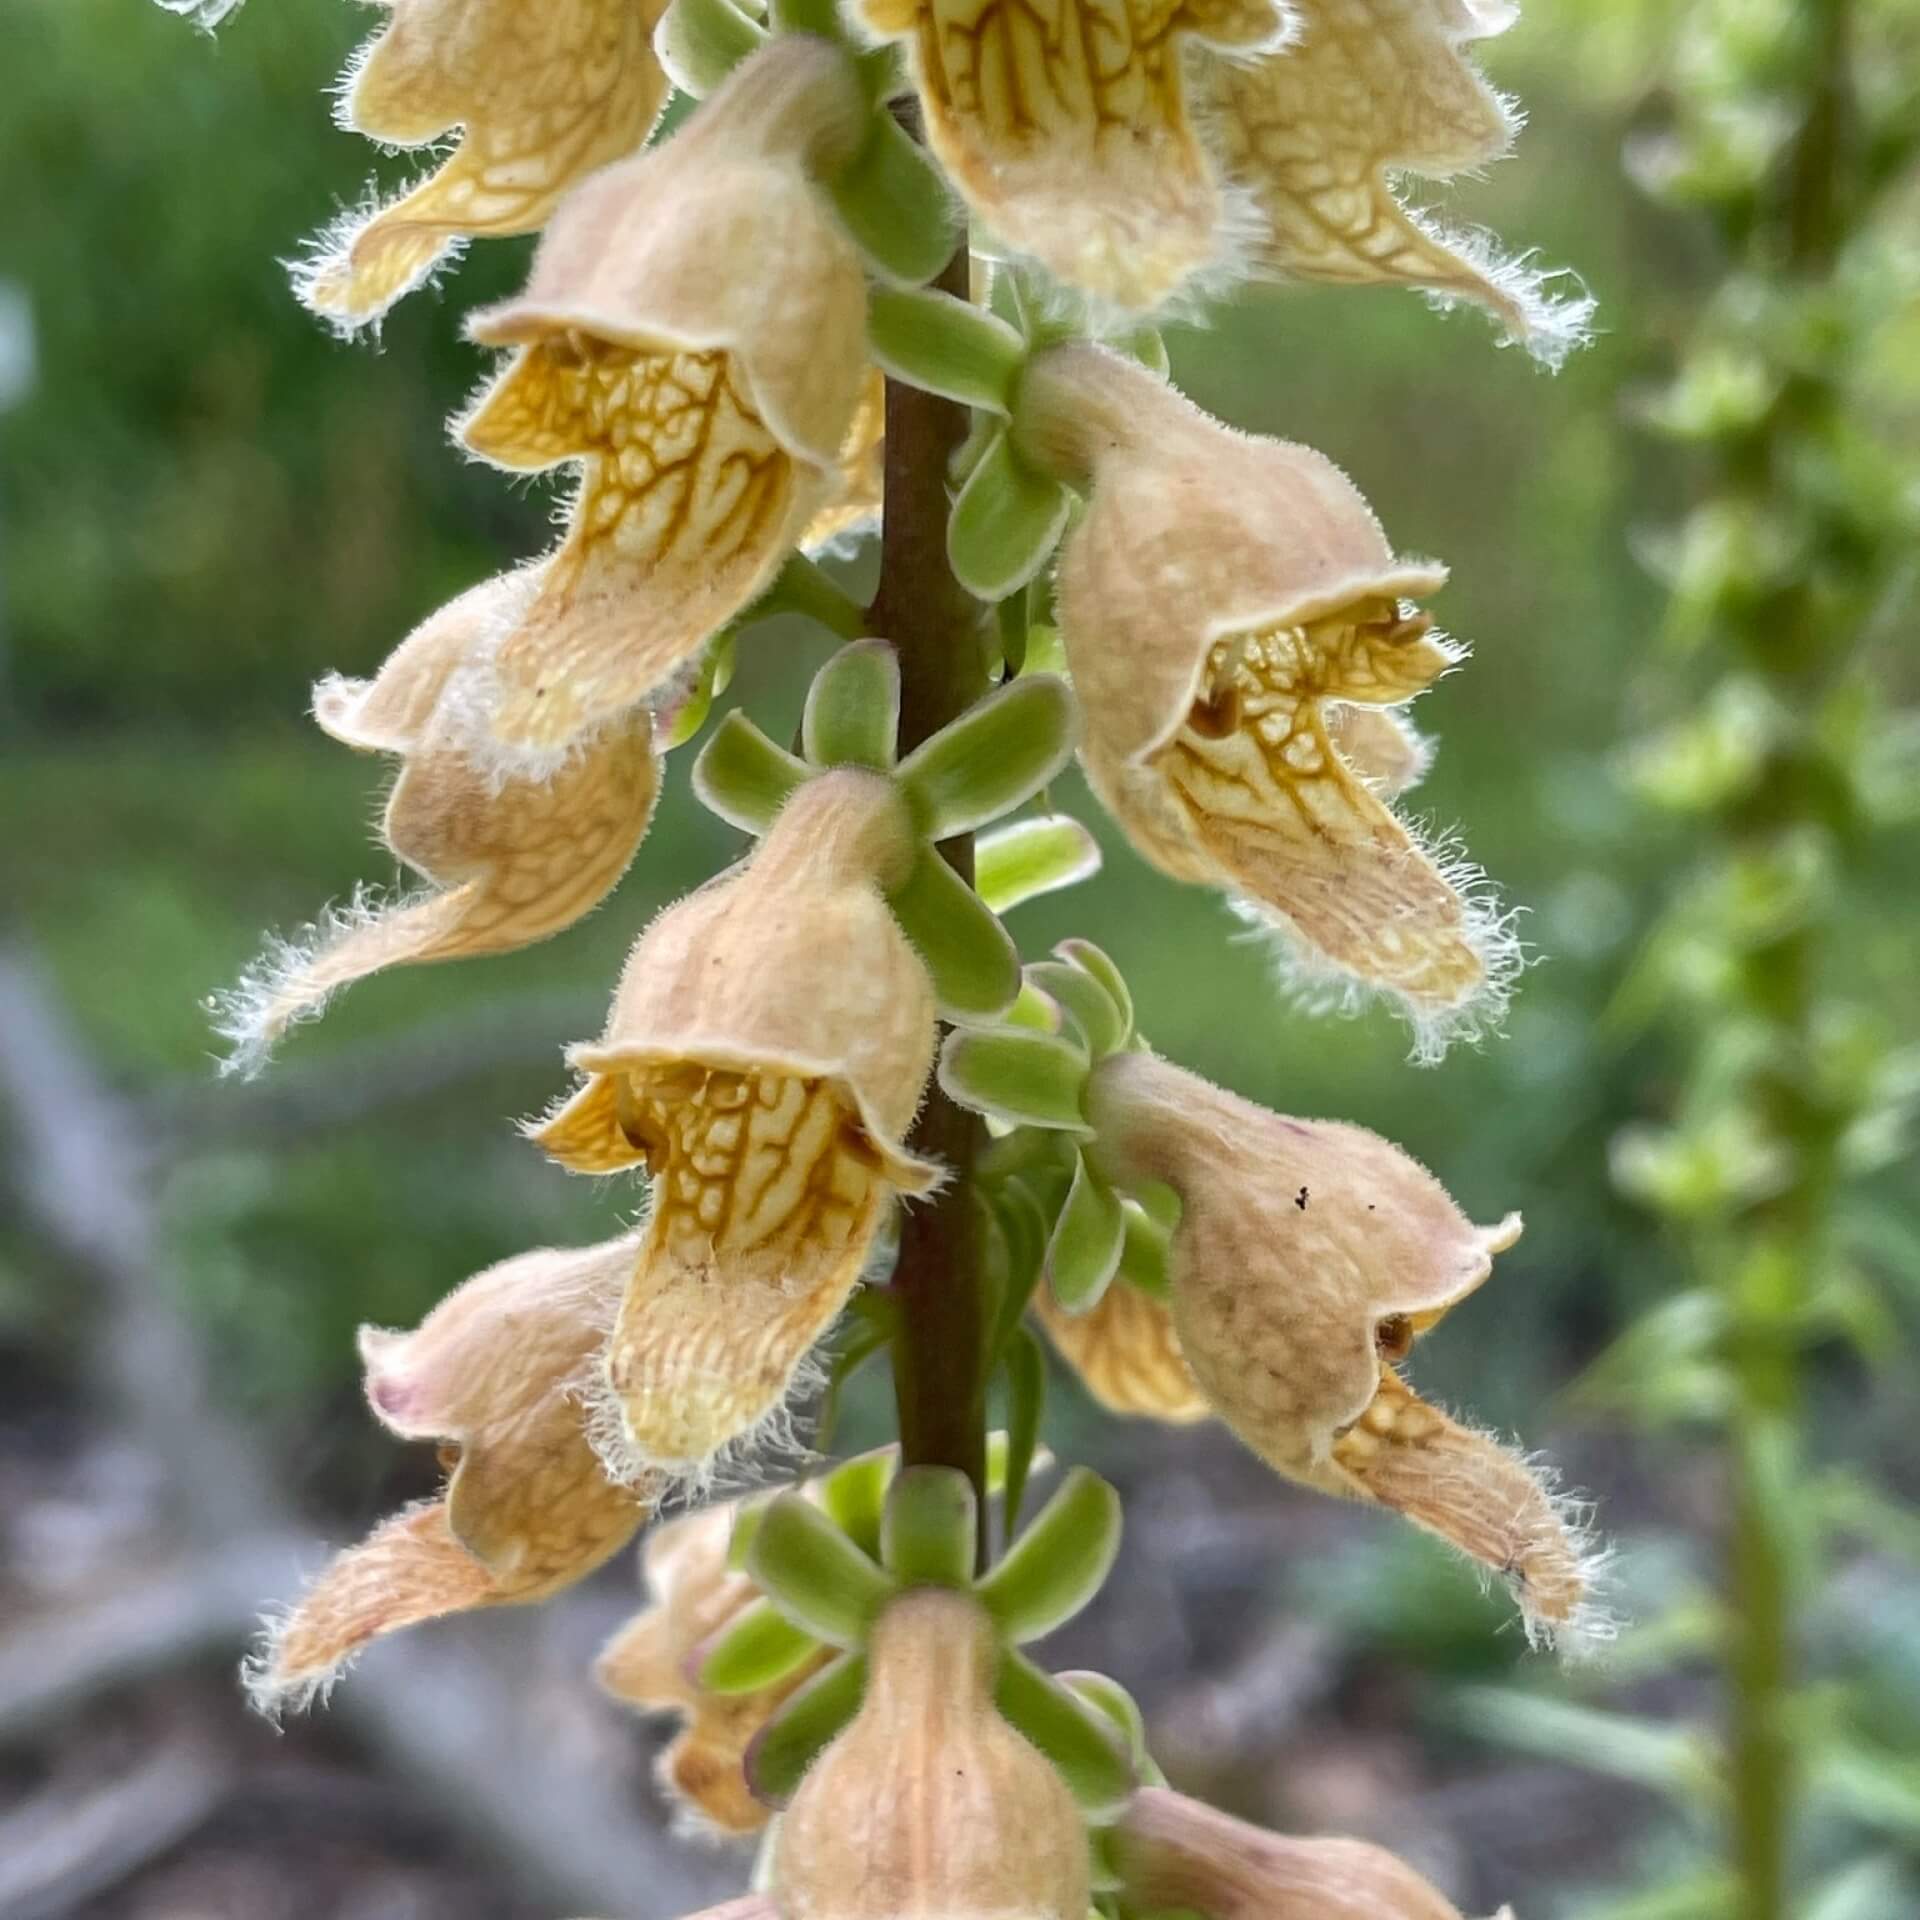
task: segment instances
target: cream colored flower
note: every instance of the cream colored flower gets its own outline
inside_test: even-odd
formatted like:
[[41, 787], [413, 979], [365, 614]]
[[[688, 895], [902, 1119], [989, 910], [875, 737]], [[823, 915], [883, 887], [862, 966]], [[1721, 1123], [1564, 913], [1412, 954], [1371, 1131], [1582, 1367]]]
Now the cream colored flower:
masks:
[[1461, 658], [1408, 603], [1445, 582], [1444, 567], [1395, 557], [1367, 503], [1333, 464], [1308, 448], [1242, 435], [1207, 417], [1145, 368], [1097, 347], [1072, 343], [1037, 355], [1024, 382], [1017, 431], [1030, 457], [1086, 486], [1089, 505], [1064, 547], [1059, 570], [1060, 627], [1086, 726], [1081, 758], [1094, 788], [1144, 855], [1174, 877], [1222, 887], [1292, 938], [1291, 968], [1309, 985], [1388, 995], [1412, 1021], [1422, 1055], [1437, 1055], [1448, 1035], [1498, 1016], [1514, 961], [1512, 944], [1466, 868], [1436, 860], [1385, 800], [1425, 767], [1417, 737], [1370, 715], [1408, 702]]
[[314, 311], [348, 329], [374, 319], [427, 277], [466, 237], [522, 234], [541, 228], [571, 185], [642, 146], [665, 104], [670, 85], [651, 45], [664, 0], [391, 0], [388, 22], [350, 67], [339, 109], [341, 124], [389, 146], [419, 147], [461, 128], [459, 143], [439, 167], [390, 204], [356, 212], [322, 234], [295, 278], [300, 297]]
[[451, 1470], [445, 1493], [384, 1521], [363, 1543], [336, 1556], [288, 1615], [273, 1624], [247, 1675], [250, 1695], [264, 1713], [308, 1705], [372, 1639], [447, 1613], [539, 1600], [586, 1575], [626, 1543], [648, 1515], [651, 1486], [613, 1484], [588, 1443], [580, 1394], [591, 1363], [606, 1339], [639, 1240], [630, 1236], [585, 1250], [538, 1250], [487, 1269], [450, 1294], [411, 1335], [363, 1327], [360, 1338], [369, 1401], [378, 1418], [402, 1437], [440, 1440]]
[[1275, 1116], [1143, 1051], [1112, 1055], [1095, 1067], [1088, 1104], [1103, 1159], [1125, 1177], [1166, 1181], [1183, 1201], [1169, 1262], [1173, 1322], [1185, 1360], [1214, 1408], [1249, 1447], [1283, 1474], [1321, 1490], [1393, 1506], [1502, 1576], [1535, 1636], [1590, 1633], [1596, 1623], [1581, 1544], [1547, 1486], [1523, 1458], [1418, 1399], [1398, 1372], [1416, 1339], [1488, 1278], [1494, 1256], [1519, 1238], [1517, 1214], [1490, 1229], [1472, 1226], [1433, 1177], [1399, 1149], [1359, 1127]]
[[1122, 1279], [1114, 1279], [1091, 1309], [1074, 1315], [1062, 1310], [1044, 1285], [1036, 1289], [1031, 1306], [1054, 1347], [1075, 1370], [1095, 1400], [1114, 1414], [1149, 1417], [1172, 1424], [1187, 1424], [1208, 1417], [1213, 1409], [1185, 1363], [1168, 1304]]
[[1299, 21], [1294, 43], [1265, 59], [1209, 66], [1211, 119], [1230, 178], [1251, 190], [1266, 230], [1253, 258], [1269, 271], [1304, 280], [1412, 285], [1444, 300], [1468, 299], [1488, 308], [1512, 337], [1552, 364], [1583, 339], [1592, 303], [1583, 296], [1556, 300], [1545, 291], [1546, 274], [1500, 254], [1478, 233], [1453, 233], [1401, 201], [1395, 183], [1406, 173], [1442, 179], [1483, 166], [1507, 152], [1520, 120], [1513, 106], [1493, 91], [1462, 48], [1504, 30], [1518, 14], [1512, 0], [1288, 0]]
[[1038, 8], [1003, 0], [861, 0], [861, 14], [876, 36], [908, 42], [929, 143], [975, 215], [1011, 250], [1037, 260], [1062, 282], [1098, 300], [1131, 309], [1151, 309], [1224, 260], [1230, 215], [1217, 171], [1191, 125], [1183, 77], [1184, 47], [1191, 41], [1240, 54], [1280, 44], [1286, 25], [1273, 0], [1153, 0], [1142, 6], [1107, 0], [1059, 0]]
[[318, 1015], [337, 989], [388, 967], [503, 953], [552, 937], [591, 911], [619, 882], [646, 832], [660, 783], [650, 713], [635, 709], [578, 738], [566, 759], [545, 778], [493, 778], [473, 756], [485, 753], [486, 699], [494, 653], [523, 617], [532, 591], [527, 575], [509, 575], [471, 590], [422, 623], [370, 682], [331, 678], [315, 689], [314, 715], [326, 732], [359, 751], [398, 754], [402, 764], [385, 809], [380, 837], [393, 854], [427, 878], [429, 890], [381, 903], [361, 893], [347, 910], [332, 915], [304, 945], [279, 945], [214, 1007], [236, 1071], [255, 1071], [290, 1025]]
[[542, 566], [527, 617], [498, 650], [491, 727], [503, 757], [551, 755], [583, 730], [656, 694], [759, 592], [842, 484], [842, 463], [868, 381], [862, 263], [810, 180], [809, 167], [830, 167], [859, 136], [868, 112], [850, 61], [822, 40], [784, 35], [743, 64], [671, 141], [600, 172], [568, 196], [544, 235], [525, 293], [470, 322], [476, 341], [519, 350], [459, 426], [466, 445], [492, 463], [526, 472], [570, 464], [580, 476], [562, 545]]
[[856, 1717], [809, 1768], [781, 1820], [774, 1843], [773, 1888], [784, 1920], [1086, 1920], [1090, 1902], [1088, 1844], [1080, 1811], [1060, 1774], [995, 1708], [992, 1695], [998, 1649], [985, 1610], [965, 1593], [926, 1586], [909, 1589], [889, 1604], [872, 1629], [865, 1696]]
[[931, 1066], [936, 1021], [931, 980], [881, 896], [901, 879], [915, 846], [902, 803], [884, 776], [841, 768], [801, 785], [749, 861], [674, 905], [647, 930], [630, 955], [603, 1040], [570, 1053], [588, 1081], [533, 1134], [565, 1166], [595, 1174], [644, 1165], [652, 1175], [652, 1211], [608, 1353], [599, 1440], [617, 1470], [704, 1474], [721, 1451], [776, 1420], [811, 1347], [836, 1318], [857, 1281], [892, 1194], [926, 1191], [940, 1171], [904, 1144]]
[[831, 547], [878, 524], [883, 504], [885, 436], [885, 378], [876, 370], [869, 370], [854, 417], [841, 449], [837, 491], [807, 525], [798, 543], [809, 554]]
[[833, 1656], [824, 1647], [780, 1681], [746, 1694], [718, 1694], [700, 1686], [691, 1673], [701, 1648], [759, 1597], [749, 1577], [728, 1569], [728, 1549], [736, 1508], [729, 1502], [684, 1515], [651, 1530], [641, 1551], [650, 1604], [609, 1640], [596, 1666], [601, 1684], [610, 1694], [644, 1710], [676, 1712], [685, 1724], [660, 1757], [659, 1780], [677, 1805], [699, 1822], [728, 1835], [758, 1832], [771, 1811], [750, 1792], [744, 1768], [747, 1747], [777, 1709]]
[[1131, 1903], [1146, 1911], [1191, 1910], [1218, 1920], [1462, 1920], [1457, 1908], [1411, 1867], [1380, 1847], [1352, 1839], [1292, 1837], [1267, 1832], [1171, 1790], [1149, 1787], [1136, 1792], [1114, 1831], [1111, 1849]]

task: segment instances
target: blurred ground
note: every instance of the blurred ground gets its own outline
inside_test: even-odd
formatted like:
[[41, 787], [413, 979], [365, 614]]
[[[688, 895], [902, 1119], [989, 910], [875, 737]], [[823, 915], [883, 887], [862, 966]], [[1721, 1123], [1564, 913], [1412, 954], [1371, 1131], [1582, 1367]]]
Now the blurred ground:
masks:
[[[457, 338], [459, 313], [513, 283], [525, 249], [495, 245], [392, 319], [379, 353], [335, 345], [295, 309], [278, 263], [381, 163], [328, 125], [321, 89], [369, 23], [329, 0], [248, 8], [214, 44], [136, 0], [0, 0], [1, 126], [0, 276], [34, 320], [37, 370], [0, 427], [0, 907], [14, 1025], [0, 1030], [14, 1098], [0, 1119], [0, 1912], [10, 1920], [525, 1920], [569, 1912], [664, 1920], [741, 1881], [742, 1860], [670, 1846], [648, 1776], [653, 1736], [592, 1692], [590, 1656], [634, 1598], [626, 1562], [551, 1607], [418, 1632], [367, 1660], [326, 1715], [277, 1734], [243, 1714], [232, 1673], [255, 1610], [434, 1476], [362, 1417], [351, 1351], [357, 1323], [408, 1324], [466, 1272], [523, 1247], [604, 1233], [618, 1203], [542, 1165], [510, 1128], [561, 1086], [560, 1045], [597, 1029], [608, 985], [636, 929], [732, 849], [686, 796], [683, 755], [636, 871], [599, 915], [548, 949], [359, 987], [255, 1087], [215, 1085], [201, 997], [232, 980], [260, 943], [382, 871], [365, 843], [381, 775], [302, 727], [312, 677], [369, 670], [421, 613], [545, 537], [546, 501], [460, 464], [441, 427], [483, 368]], [[1686, 1625], [1719, 1508], [1712, 1456], [1684, 1426], [1637, 1438], [1562, 1394], [1618, 1330], [1677, 1283], [1671, 1255], [1606, 1180], [1609, 1136], [1668, 1103], [1672, 1055], [1636, 1014], [1635, 956], [1686, 849], [1625, 797], [1616, 750], [1675, 698], [1657, 587], [1632, 559], [1687, 478], [1629, 419], [1710, 271], [1701, 236], [1636, 199], [1616, 162], [1657, 65], [1666, 9], [1539, 0], [1488, 63], [1532, 111], [1518, 159], [1445, 198], [1593, 282], [1604, 333], [1557, 381], [1493, 346], [1482, 322], [1388, 293], [1261, 295], [1171, 346], [1194, 396], [1244, 425], [1321, 445], [1369, 492], [1398, 544], [1454, 564], [1438, 615], [1476, 654], [1419, 709], [1443, 745], [1422, 802], [1524, 906], [1535, 955], [1504, 1039], [1416, 1073], [1390, 1020], [1320, 1023], [1287, 1011], [1225, 911], [1150, 874], [1118, 844], [1096, 885], [1018, 911], [1026, 952], [1083, 932], [1122, 959], [1156, 1045], [1258, 1099], [1380, 1126], [1425, 1158], [1479, 1218], [1521, 1207], [1530, 1229], [1491, 1287], [1421, 1350], [1422, 1386], [1553, 1453], [1604, 1502], [1630, 1611], [1658, 1623], [1598, 1679], [1562, 1681], [1447, 1556], [1390, 1523], [1281, 1488], [1219, 1433], [1123, 1429], [1055, 1379], [1052, 1442], [1123, 1484], [1129, 1543], [1108, 1600], [1049, 1653], [1110, 1671], [1140, 1694], [1173, 1780], [1271, 1822], [1368, 1834], [1409, 1854], [1473, 1910], [1555, 1920], [1604, 1885], [1650, 1883], [1696, 1859], [1702, 1833], [1651, 1789], [1685, 1759], [1669, 1740], [1602, 1756], [1498, 1701], [1600, 1697], [1664, 1730], [1708, 1712], [1710, 1665]], [[1823, 1668], [1866, 1685], [1885, 1752], [1920, 1754], [1920, 1610], [1889, 1521], [1868, 1521], [1812, 1631]], [[1830, 1457], [1909, 1497], [1920, 1475], [1903, 1328], [1876, 1372], [1835, 1344], [1817, 1361], [1815, 1423]], [[1844, 948], [1864, 977], [1911, 984], [1912, 848], [1894, 850]], [[822, 647], [777, 627], [746, 642], [732, 697], [782, 736]], [[1874, 1199], [1906, 1317], [1920, 1299], [1920, 1224], [1908, 1182], [1890, 1175]], [[846, 1445], [880, 1437], [872, 1379], [847, 1407]], [[1534, 1752], [1611, 1760], [1600, 1778]], [[1056, 796], [1105, 833], [1083, 790]]]

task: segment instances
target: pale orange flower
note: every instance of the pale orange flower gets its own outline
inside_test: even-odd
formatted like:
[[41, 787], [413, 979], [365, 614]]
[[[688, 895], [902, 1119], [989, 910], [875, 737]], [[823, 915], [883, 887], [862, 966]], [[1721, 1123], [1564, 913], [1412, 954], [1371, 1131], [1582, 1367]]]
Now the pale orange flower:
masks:
[[1036, 1289], [1031, 1306], [1056, 1350], [1076, 1371], [1094, 1399], [1110, 1411], [1121, 1415], [1149, 1417], [1172, 1424], [1186, 1424], [1209, 1417], [1213, 1409], [1185, 1363], [1168, 1303], [1117, 1277], [1089, 1310], [1071, 1315], [1062, 1309], [1044, 1284]]

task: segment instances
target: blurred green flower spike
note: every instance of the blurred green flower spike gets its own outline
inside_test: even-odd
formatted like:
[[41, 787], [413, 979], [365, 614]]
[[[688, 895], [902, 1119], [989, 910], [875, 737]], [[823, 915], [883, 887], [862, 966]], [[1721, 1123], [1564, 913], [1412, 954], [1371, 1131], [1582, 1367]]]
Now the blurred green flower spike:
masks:
[[1064, 1166], [1066, 1185], [1053, 1217], [1040, 1267], [1056, 1300], [1068, 1312], [1086, 1312], [1096, 1305], [1131, 1253], [1139, 1283], [1156, 1292], [1164, 1286], [1164, 1239], [1145, 1216], [1130, 1207], [1085, 1151], [1094, 1137], [1084, 1112], [1084, 1090], [1094, 1063], [1138, 1044], [1130, 991], [1110, 957], [1087, 941], [1068, 941], [1056, 949], [1057, 958], [1025, 969], [1025, 992], [1004, 1025], [950, 1035], [939, 1062], [940, 1085], [957, 1102], [1013, 1128], [1031, 1128], [1066, 1136], [1049, 1151], [1036, 1142], [1048, 1172]]
[[[703, 805], [745, 831], [761, 835], [800, 785], [830, 767], [857, 766], [888, 775], [905, 804], [920, 840], [911, 870], [887, 895], [893, 912], [929, 967], [943, 1016], [954, 1021], [993, 1020], [1012, 1006], [1021, 984], [1017, 950], [992, 908], [939, 854], [938, 841], [978, 829], [1033, 797], [1066, 765], [1078, 740], [1076, 710], [1065, 683], [1051, 676], [1030, 676], [999, 688], [896, 764], [899, 688], [897, 662], [888, 642], [869, 638], [842, 649], [817, 674], [806, 701], [799, 756], [780, 747], [737, 710], [720, 723], [696, 763], [692, 783]], [[1084, 829], [1025, 844], [1026, 858], [1001, 863], [1002, 897], [1025, 898], [1093, 870]]]
[[[748, 1692], [791, 1674], [826, 1645], [843, 1652], [768, 1722], [747, 1761], [755, 1792], [777, 1805], [787, 1799], [812, 1760], [858, 1711], [864, 1686], [866, 1642], [875, 1622], [897, 1595], [913, 1587], [938, 1586], [973, 1593], [991, 1622], [1000, 1647], [994, 1697], [1001, 1713], [1057, 1765], [1090, 1816], [1117, 1809], [1136, 1783], [1136, 1731], [1102, 1694], [1065, 1687], [1015, 1650], [1070, 1620], [1095, 1597], [1112, 1567], [1121, 1534], [1120, 1500], [1111, 1485], [1085, 1468], [1074, 1470], [991, 1570], [974, 1579], [978, 1516], [973, 1488], [952, 1469], [920, 1465], [893, 1476], [880, 1514], [877, 1555], [831, 1516], [830, 1475], [819, 1503], [792, 1491], [755, 1505], [743, 1565], [765, 1596], [699, 1653], [699, 1684], [719, 1692]], [[875, 1473], [857, 1475], [861, 1510]]]
[[[881, 279], [902, 286], [918, 286], [941, 271], [961, 238], [955, 203], [939, 171], [893, 117], [886, 104], [897, 84], [898, 61], [890, 52], [855, 49], [832, 0], [793, 0], [775, 8], [775, 29], [811, 33], [847, 46], [873, 107], [863, 142], [834, 175], [820, 183], [852, 240]], [[656, 50], [668, 74], [682, 91], [698, 99], [713, 91], [734, 68], [770, 39], [768, 28], [728, 0], [674, 0], [656, 34]]]

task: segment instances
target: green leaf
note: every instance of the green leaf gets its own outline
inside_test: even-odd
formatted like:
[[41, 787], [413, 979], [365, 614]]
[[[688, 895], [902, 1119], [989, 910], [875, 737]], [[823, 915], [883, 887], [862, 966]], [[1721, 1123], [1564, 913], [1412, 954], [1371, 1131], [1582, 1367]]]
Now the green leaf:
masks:
[[1013, 1650], [1004, 1650], [996, 1673], [995, 1703], [1002, 1715], [1054, 1764], [1085, 1811], [1094, 1817], [1116, 1811], [1133, 1791], [1136, 1779], [1105, 1717]]
[[885, 372], [921, 390], [1006, 415], [1025, 359], [1026, 344], [1013, 328], [983, 309], [939, 290], [874, 288], [869, 296], [868, 337], [872, 357]]
[[818, 766], [852, 765], [885, 772], [893, 766], [899, 718], [900, 684], [897, 656], [889, 642], [868, 638], [841, 649], [816, 674], [809, 689], [802, 721], [803, 749], [807, 760]]
[[999, 601], [1026, 584], [1043, 566], [1059, 540], [1070, 512], [1071, 496], [1060, 482], [1034, 472], [1016, 458], [1004, 432], [997, 434], [971, 472], [955, 502], [948, 528], [948, 557], [954, 573], [968, 591], [984, 601]]
[[1008, 1121], [1061, 1130], [1083, 1137], [1091, 1137], [1081, 1104], [1089, 1065], [1082, 1051], [1066, 1040], [1015, 1026], [988, 1030], [961, 1030], [950, 1034], [941, 1052], [938, 1073], [941, 1086], [960, 1105]]
[[1076, 1615], [1097, 1595], [1117, 1555], [1121, 1533], [1121, 1503], [1115, 1488], [1088, 1468], [1074, 1468], [1019, 1538], [979, 1584], [978, 1595], [1004, 1636], [1015, 1645], [1041, 1638]]
[[978, 1534], [978, 1511], [972, 1487], [965, 1474], [950, 1468], [923, 1465], [907, 1468], [899, 1474], [888, 1495], [882, 1525], [882, 1557], [886, 1566], [903, 1585], [934, 1585], [957, 1588], [970, 1586], [975, 1565]]
[[727, 0], [673, 0], [655, 37], [655, 46], [664, 67], [676, 86], [697, 98], [706, 98], [734, 68], [760, 47], [768, 37], [765, 31]]
[[1044, 1354], [1030, 1327], [1017, 1323], [1010, 1334], [1001, 1359], [1005, 1371], [1008, 1430], [1008, 1456], [1002, 1537], [1011, 1538], [1017, 1531], [1021, 1509], [1044, 1417], [1047, 1375]]
[[1018, 950], [998, 919], [933, 846], [921, 844], [906, 881], [887, 896], [893, 914], [927, 966], [942, 1016], [954, 1021], [996, 1020], [1013, 1004], [1021, 985]]
[[764, 834], [783, 805], [813, 772], [806, 763], [777, 746], [737, 708], [719, 724], [695, 762], [692, 777], [693, 791], [707, 809], [733, 825], [753, 834]]
[[831, 1644], [849, 1648], [861, 1644], [872, 1621], [896, 1589], [893, 1580], [820, 1510], [796, 1493], [782, 1493], [765, 1509], [746, 1557], [746, 1570], [785, 1616], [798, 1627]]
[[1064, 961], [1038, 962], [1026, 969], [1027, 980], [1062, 1006], [1095, 1060], [1123, 1047], [1127, 1038], [1126, 1012], [1091, 973]]
[[1460, 1688], [1450, 1698], [1451, 1716], [1470, 1731], [1489, 1741], [1573, 1764], [1695, 1803], [1711, 1794], [1716, 1771], [1709, 1751], [1697, 1736], [1674, 1727], [1549, 1696], [1489, 1687]]
[[928, 739], [899, 765], [896, 777], [927, 837], [936, 841], [978, 829], [1040, 792], [1070, 761], [1077, 741], [1078, 717], [1073, 697], [1063, 680], [1038, 675], [1001, 685]]
[[698, 1685], [718, 1694], [750, 1693], [786, 1678], [819, 1651], [820, 1641], [794, 1625], [763, 1597], [751, 1603], [709, 1643], [699, 1666]]
[[1097, 981], [1120, 1011], [1127, 1041], [1131, 1043], [1136, 1031], [1134, 1003], [1124, 975], [1104, 950], [1088, 940], [1073, 938], [1061, 942], [1055, 949], [1056, 954]]
[[981, 835], [975, 844], [976, 890], [998, 915], [1033, 898], [1069, 887], [1093, 876], [1101, 869], [1100, 845], [1084, 825], [1070, 815], [1041, 815], [1006, 824]]
[[785, 1805], [815, 1759], [848, 1724], [860, 1709], [866, 1684], [867, 1660], [863, 1654], [850, 1653], [833, 1662], [793, 1695], [751, 1741], [745, 1759], [745, 1773], [756, 1796], [777, 1807]]
[[1046, 1254], [1046, 1277], [1054, 1298], [1067, 1313], [1084, 1313], [1097, 1304], [1117, 1271], [1124, 1247], [1126, 1215], [1118, 1195], [1092, 1169], [1083, 1155], [1076, 1165], [1068, 1193], [1054, 1226]]
[[872, 131], [851, 165], [827, 186], [828, 195], [846, 231], [874, 269], [890, 281], [909, 286], [924, 284], [942, 270], [959, 244], [960, 230], [954, 202], [940, 171], [883, 107], [872, 115]]
[[835, 1467], [817, 1483], [822, 1509], [870, 1558], [879, 1558], [882, 1518], [888, 1488], [899, 1467], [899, 1447], [891, 1445], [854, 1456]]

